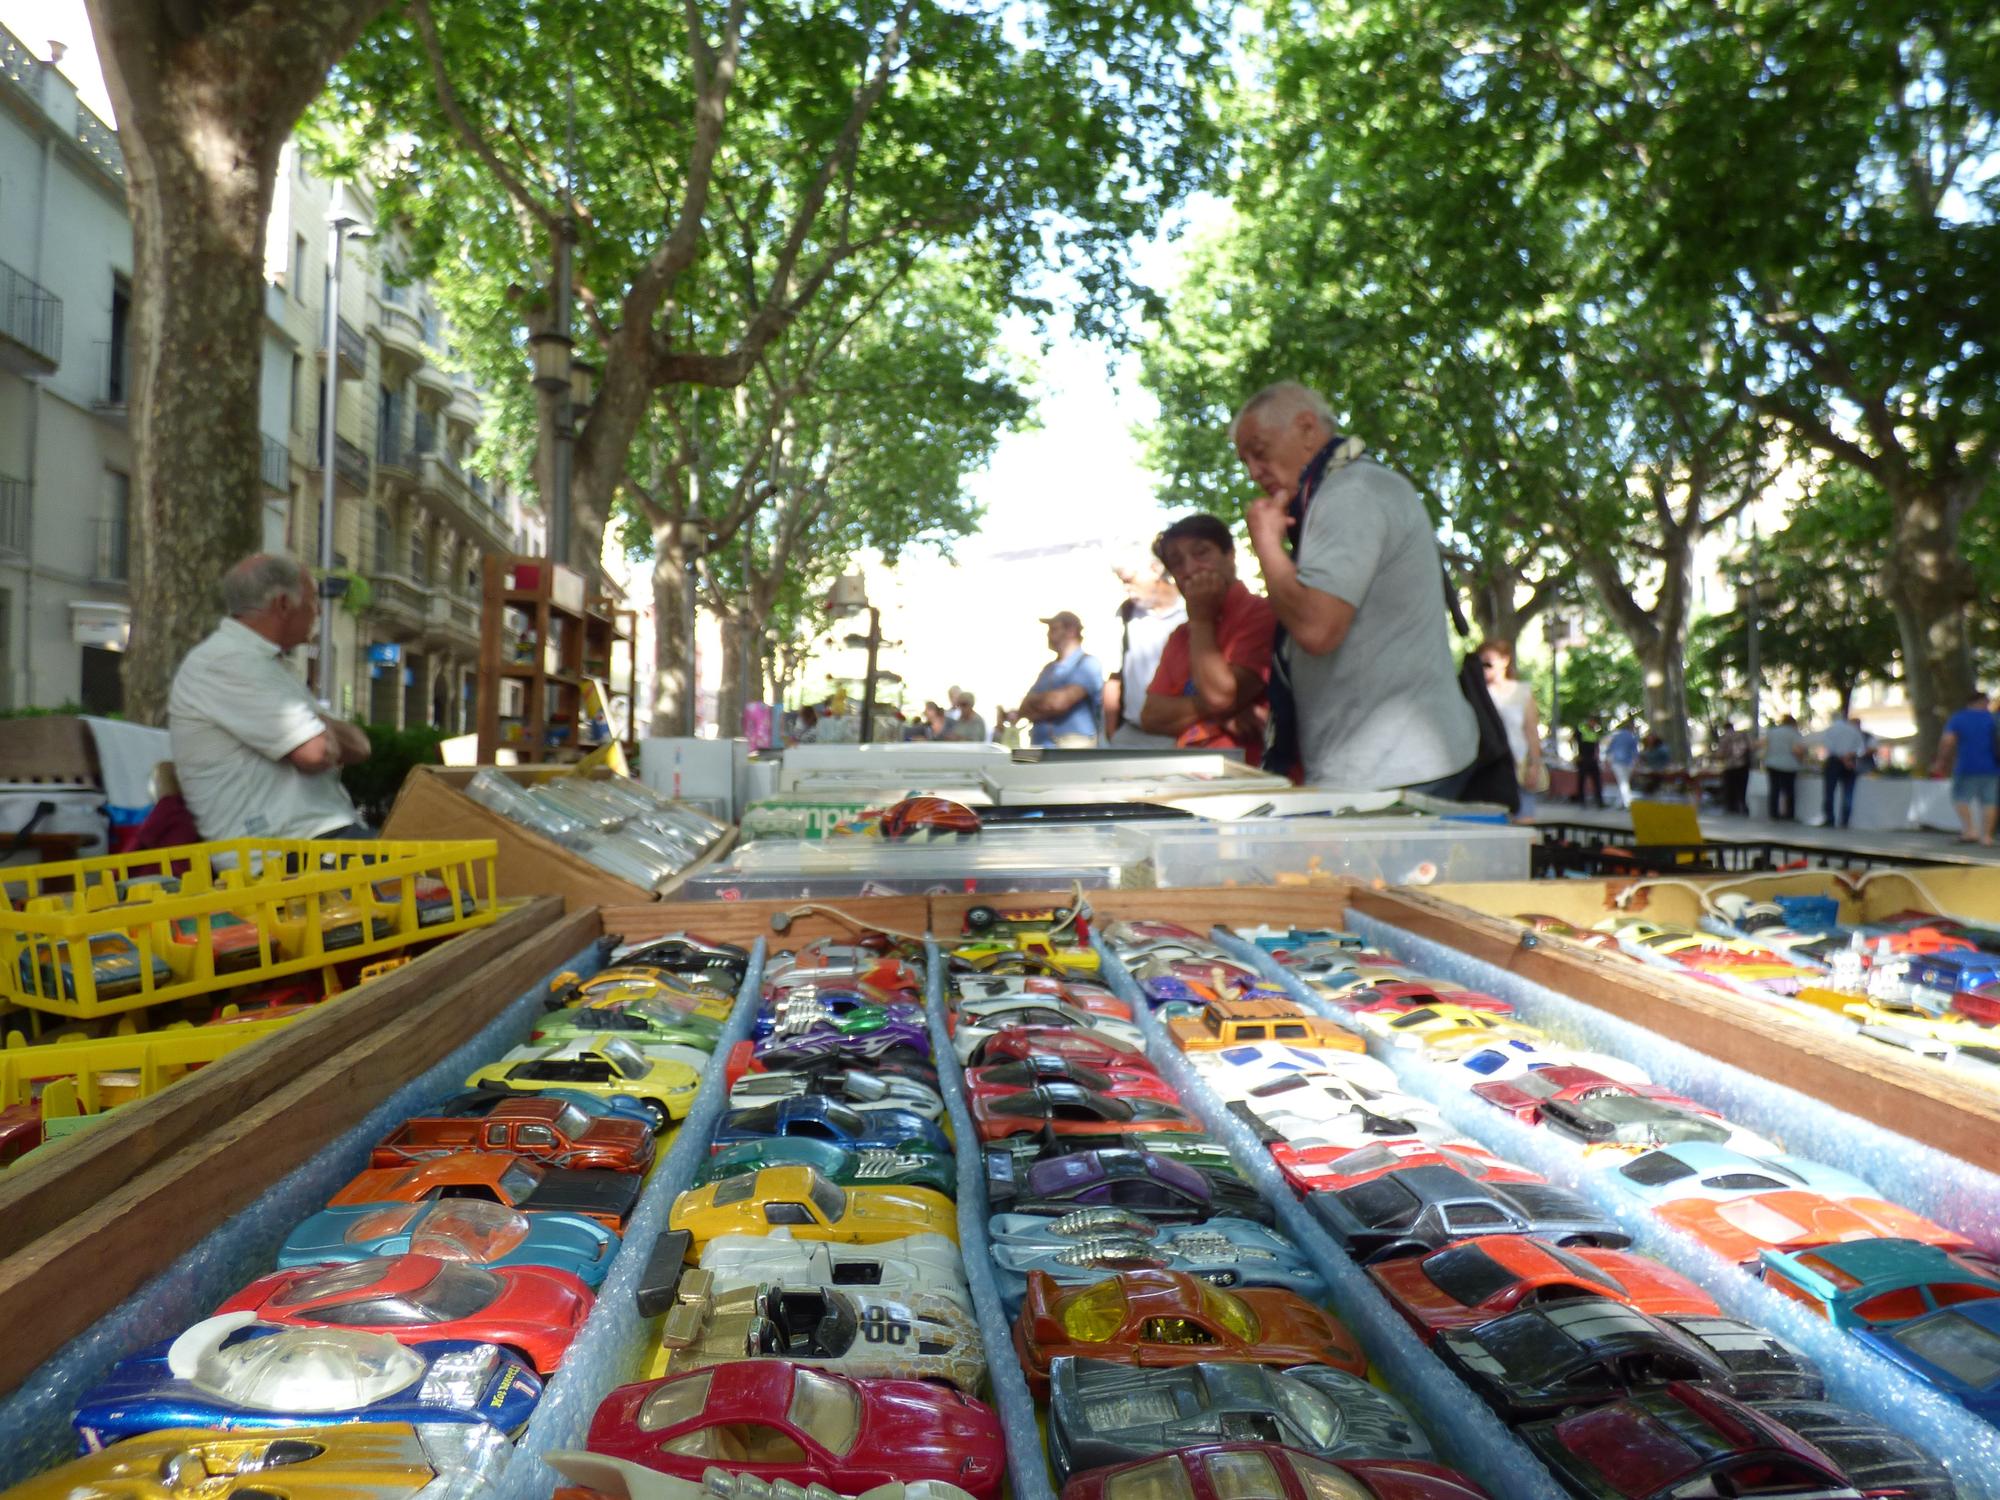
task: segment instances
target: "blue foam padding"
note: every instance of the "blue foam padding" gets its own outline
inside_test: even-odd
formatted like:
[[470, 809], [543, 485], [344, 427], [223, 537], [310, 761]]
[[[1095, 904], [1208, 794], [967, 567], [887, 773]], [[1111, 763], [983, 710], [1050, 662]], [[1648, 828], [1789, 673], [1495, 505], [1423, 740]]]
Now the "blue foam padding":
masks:
[[707, 1155], [727, 1100], [726, 1062], [731, 1049], [749, 1037], [761, 1000], [764, 942], [760, 937], [752, 948], [746, 976], [688, 1114], [675, 1131], [672, 1146], [650, 1175], [627, 1226], [624, 1242], [585, 1325], [547, 1387], [496, 1489], [496, 1500], [545, 1500], [562, 1481], [539, 1457], [552, 1450], [582, 1448], [592, 1416], [610, 1389], [641, 1376], [653, 1340], [655, 1320], [640, 1318], [635, 1293], [656, 1239], [666, 1225], [673, 1200], [688, 1188]]
[[987, 1360], [992, 1400], [1004, 1429], [1012, 1500], [1054, 1500], [1055, 1492], [1037, 1419], [1037, 1407], [1015, 1354], [1010, 1324], [994, 1273], [988, 1234], [989, 1209], [981, 1144], [967, 1104], [961, 1069], [945, 1022], [946, 961], [937, 944], [927, 945], [926, 1011], [940, 1088], [951, 1122], [958, 1177], [957, 1215], [960, 1249]]
[[466, 1043], [382, 1102], [350, 1130], [268, 1189], [54, 1356], [0, 1403], [0, 1487], [9, 1486], [75, 1455], [79, 1448], [69, 1417], [80, 1398], [99, 1383], [116, 1362], [143, 1347], [174, 1336], [211, 1313], [216, 1305], [273, 1266], [279, 1246], [295, 1224], [321, 1209], [329, 1197], [366, 1166], [373, 1144], [405, 1119], [463, 1087], [465, 1077], [525, 1039], [543, 1010], [549, 979], [566, 968], [586, 976], [601, 966], [592, 947], [546, 974]]
[[[1663, 1224], [1645, 1206], [1614, 1188], [1563, 1138], [1524, 1124], [1474, 1096], [1449, 1068], [1371, 1034], [1368, 1050], [1394, 1069], [1404, 1090], [1436, 1106], [1447, 1124], [1506, 1158], [1580, 1192], [1633, 1234], [1633, 1246], [1699, 1283], [1727, 1314], [1779, 1334], [1815, 1361], [1825, 1378], [1829, 1399], [1875, 1415], [1944, 1463], [1966, 1500], [2000, 1500], [2000, 1431], [1731, 1263], [1694, 1237]], [[1781, 1138], [1799, 1153], [1857, 1172], [1898, 1202], [1912, 1166], [1896, 1153], [1949, 1158], [1684, 1047], [1444, 946], [1352, 912], [1351, 930], [1425, 974], [1454, 980], [1514, 1004], [1520, 1017], [1558, 1039], [1640, 1063], [1661, 1084], [1716, 1108], [1740, 1125]], [[1306, 1007], [1338, 1021], [1345, 1014], [1249, 945], [1231, 938], [1227, 946], [1280, 982]], [[1985, 1193], [1993, 1192], [1992, 1176], [1954, 1161], [1959, 1170], [1987, 1179]], [[1989, 1222], [1991, 1198], [1978, 1211]]]
[[1227, 1147], [1233, 1160], [1276, 1210], [1280, 1228], [1305, 1255], [1329, 1286], [1331, 1308], [1355, 1335], [1371, 1363], [1431, 1437], [1442, 1459], [1482, 1485], [1497, 1500], [1559, 1500], [1567, 1494], [1540, 1462], [1424, 1345], [1371, 1279], [1307, 1212], [1263, 1145], [1240, 1119], [1229, 1113], [1171, 1040], [1114, 951], [1098, 940], [1106, 980], [1120, 997], [1130, 1003], [1143, 1031], [1148, 1055], [1202, 1122], [1208, 1134]]

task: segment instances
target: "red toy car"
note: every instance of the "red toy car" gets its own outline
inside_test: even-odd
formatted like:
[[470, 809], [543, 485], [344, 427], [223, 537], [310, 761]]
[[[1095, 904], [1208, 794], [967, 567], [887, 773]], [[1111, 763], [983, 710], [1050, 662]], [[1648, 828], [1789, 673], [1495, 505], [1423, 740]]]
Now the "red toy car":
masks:
[[1484, 993], [1418, 980], [1376, 981], [1354, 994], [1352, 1008], [1358, 1012], [1399, 1012], [1439, 1003], [1455, 1004], [1464, 1008], [1504, 1016], [1514, 1015], [1514, 1007], [1509, 1003]]
[[1055, 1026], [1010, 1026], [1001, 1029], [983, 1041], [975, 1053], [974, 1063], [979, 1067], [1036, 1056], [1054, 1056], [1095, 1068], [1150, 1066], [1144, 1054], [1102, 1034]]
[[1529, 1306], [1580, 1297], [1612, 1299], [1656, 1316], [1720, 1316], [1720, 1309], [1697, 1285], [1657, 1261], [1630, 1252], [1579, 1246], [1564, 1248], [1524, 1235], [1492, 1235], [1458, 1242], [1426, 1255], [1409, 1257], [1364, 1268], [1426, 1342], [1440, 1331], [1476, 1325]]
[[1570, 1102], [1600, 1093], [1634, 1095], [1693, 1114], [1720, 1119], [1716, 1112], [1657, 1085], [1621, 1083], [1593, 1069], [1574, 1065], [1553, 1065], [1532, 1070], [1510, 1080], [1473, 1084], [1471, 1092], [1488, 1102], [1508, 1111], [1525, 1124], [1538, 1123], [1542, 1106], [1550, 1102]]
[[1093, 1283], [1066, 1286], [1042, 1271], [1029, 1272], [1025, 1299], [1014, 1329], [1014, 1344], [1032, 1391], [1040, 1399], [1048, 1395], [1050, 1361], [1064, 1355], [1158, 1368], [1220, 1360], [1273, 1366], [1324, 1365], [1364, 1377], [1368, 1363], [1353, 1335], [1330, 1313], [1288, 1290], [1251, 1287], [1227, 1293], [1187, 1273], [1149, 1269], [1123, 1272]]
[[1541, 1184], [1546, 1180], [1539, 1174], [1517, 1167], [1466, 1141], [1442, 1146], [1418, 1138], [1374, 1144], [1356, 1149], [1342, 1146], [1296, 1147], [1286, 1143], [1273, 1143], [1268, 1148], [1276, 1164], [1295, 1188], [1302, 1192], [1342, 1190], [1405, 1167], [1446, 1166], [1480, 1182]]
[[1370, 1496], [1378, 1500], [1484, 1500], [1485, 1491], [1454, 1471], [1433, 1464], [1407, 1460], [1328, 1461], [1273, 1443], [1233, 1443], [1204, 1445], [1076, 1475], [1062, 1490], [1060, 1500], [1110, 1500], [1126, 1496], [1188, 1497], [1192, 1500], [1231, 1500], [1244, 1496], [1268, 1497], [1272, 1500], [1323, 1500]]
[[1049, 1083], [1069, 1083], [1117, 1098], [1148, 1099], [1178, 1106], [1181, 1097], [1143, 1058], [1130, 1057], [1102, 1065], [1089, 1065], [1064, 1056], [1032, 1054], [1026, 1058], [986, 1064], [966, 1072], [965, 1083], [973, 1094], [1001, 1095]]
[[1162, 1132], [1201, 1134], [1202, 1122], [1176, 1102], [1170, 1103], [1151, 1097], [1113, 1096], [1071, 1083], [1051, 1083], [999, 1092], [973, 1092], [968, 1105], [981, 1142], [996, 1142], [1012, 1136], [1040, 1135], [1047, 1131], [1057, 1137], [1115, 1132], [1141, 1135]]
[[215, 1313], [253, 1312], [261, 1321], [297, 1325], [332, 1326], [386, 1334], [404, 1343], [459, 1339], [495, 1344], [517, 1354], [543, 1376], [553, 1371], [588, 1315], [594, 1299], [582, 1281], [570, 1272], [541, 1267], [488, 1268], [416, 1254], [365, 1259], [342, 1265], [275, 1272], [259, 1278], [219, 1305]]
[[799, 1368], [780, 1358], [758, 1358], [619, 1387], [600, 1403], [588, 1429], [587, 1448], [699, 1484], [705, 1470], [719, 1463], [768, 1481], [823, 1485], [847, 1495], [896, 1481], [939, 1480], [955, 1484], [981, 1500], [997, 1498], [1007, 1466], [999, 1418], [989, 1407], [944, 1386], [914, 1380], [853, 1378]]

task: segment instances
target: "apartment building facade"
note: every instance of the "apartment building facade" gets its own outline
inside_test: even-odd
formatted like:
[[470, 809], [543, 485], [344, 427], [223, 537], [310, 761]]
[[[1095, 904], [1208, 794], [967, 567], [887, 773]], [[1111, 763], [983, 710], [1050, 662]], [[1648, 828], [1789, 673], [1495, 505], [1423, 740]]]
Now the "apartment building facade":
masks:
[[[482, 556], [542, 549], [540, 515], [471, 470], [483, 409], [471, 380], [451, 369], [450, 333], [428, 288], [404, 281], [392, 233], [350, 242], [343, 258], [333, 370], [337, 412], [331, 443], [323, 442], [328, 215], [337, 188], [307, 173], [295, 146], [285, 147], [269, 224], [260, 413], [264, 545], [318, 564], [326, 453], [334, 470], [333, 562], [351, 581], [349, 601], [321, 626], [333, 652], [332, 709], [358, 721], [469, 732], [474, 722]], [[77, 703], [97, 713], [118, 707], [118, 657], [130, 626], [130, 444], [127, 420], [131, 239], [116, 133], [78, 100], [62, 71], [0, 28], [0, 708]], [[344, 207], [372, 218], [366, 186], [345, 186]]]

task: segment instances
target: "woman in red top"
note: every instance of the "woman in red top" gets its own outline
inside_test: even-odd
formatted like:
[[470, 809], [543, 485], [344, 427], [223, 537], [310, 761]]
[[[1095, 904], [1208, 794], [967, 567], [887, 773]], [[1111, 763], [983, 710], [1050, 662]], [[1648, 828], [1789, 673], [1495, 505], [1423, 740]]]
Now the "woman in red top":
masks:
[[1140, 727], [1147, 732], [1174, 736], [1180, 747], [1243, 750], [1247, 764], [1258, 765], [1264, 740], [1266, 686], [1270, 671], [1276, 616], [1268, 601], [1254, 594], [1236, 578], [1234, 543], [1227, 525], [1213, 516], [1198, 513], [1173, 523], [1155, 540], [1154, 549], [1185, 600], [1189, 619], [1169, 636], [1140, 714]]

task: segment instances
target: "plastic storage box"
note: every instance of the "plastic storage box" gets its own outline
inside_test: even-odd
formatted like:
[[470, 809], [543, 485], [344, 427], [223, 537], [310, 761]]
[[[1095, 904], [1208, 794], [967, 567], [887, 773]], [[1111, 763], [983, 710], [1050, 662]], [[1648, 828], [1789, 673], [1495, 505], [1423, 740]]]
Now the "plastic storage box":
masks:
[[1143, 829], [1158, 886], [1305, 885], [1349, 877], [1392, 885], [1522, 880], [1528, 879], [1535, 832], [1529, 827], [1405, 816], [1379, 819], [1337, 818], [1247, 819], [1229, 823], [1152, 825]]
[[1150, 885], [1146, 843], [1131, 824], [1117, 827], [994, 829], [966, 838], [923, 843], [896, 844], [859, 836], [818, 840], [764, 839], [739, 847], [727, 861], [696, 873], [682, 889], [682, 899], [834, 899], [867, 895], [1026, 890], [1067, 890], [1074, 881], [1094, 889]]

